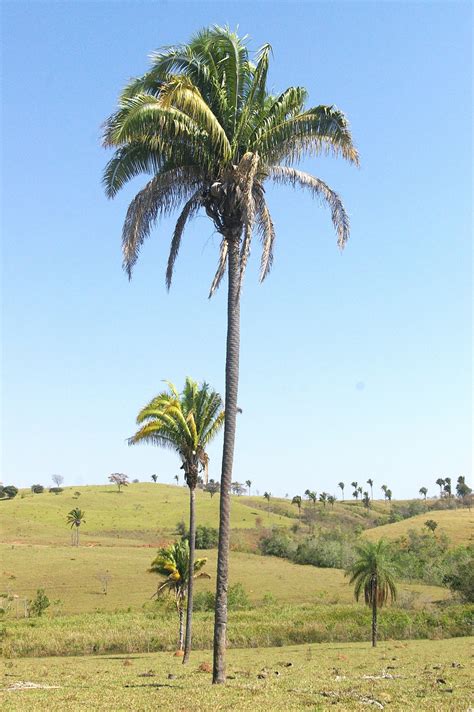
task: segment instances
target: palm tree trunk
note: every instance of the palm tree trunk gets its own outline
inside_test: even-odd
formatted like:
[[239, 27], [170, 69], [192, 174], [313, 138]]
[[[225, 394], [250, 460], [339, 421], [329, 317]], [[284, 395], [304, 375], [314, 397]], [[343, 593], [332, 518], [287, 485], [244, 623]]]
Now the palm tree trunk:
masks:
[[372, 647], [376, 647], [377, 643], [377, 580], [373, 578], [372, 583]]
[[240, 276], [239, 267], [240, 263], [239, 255], [240, 231], [226, 235], [228, 246], [228, 293], [227, 316], [226, 372], [225, 389], [225, 418], [220, 497], [220, 511], [216, 595], [214, 633], [213, 684], [225, 684], [225, 658], [227, 615], [228, 559], [230, 532], [230, 489], [232, 474], [236, 424], [239, 371], [240, 331], [240, 303], [239, 286]]
[[184, 610], [181, 598], [178, 603], [179, 627], [179, 633], [178, 648], [180, 651], [183, 650], [184, 638]]
[[183, 660], [183, 664], [188, 662], [191, 650], [192, 634], [193, 595], [194, 577], [195, 543], [196, 528], [195, 515], [195, 489], [192, 485], [189, 489], [190, 493], [190, 509], [189, 532], [189, 559], [188, 582], [188, 595], [187, 604], [186, 627], [184, 655]]

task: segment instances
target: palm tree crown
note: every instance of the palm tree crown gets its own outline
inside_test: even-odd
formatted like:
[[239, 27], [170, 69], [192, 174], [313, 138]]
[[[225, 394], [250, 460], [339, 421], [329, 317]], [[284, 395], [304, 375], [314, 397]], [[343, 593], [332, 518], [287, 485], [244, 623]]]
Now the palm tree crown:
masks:
[[172, 382], [167, 382], [168, 391], [164, 391], [154, 398], [138, 413], [137, 422], [143, 426], [127, 441], [132, 445], [144, 442], [175, 450], [181, 458], [187, 484], [196, 487], [198, 474], [197, 466], [205, 467], [208, 461], [206, 447], [218, 433], [224, 423], [224, 412], [220, 395], [212, 390], [207, 383], [200, 384], [188, 377], [181, 395]]
[[355, 584], [354, 593], [357, 602], [363, 592], [366, 605], [372, 605], [374, 593], [373, 580], [377, 581], [376, 598], [377, 606], [382, 607], [389, 598], [396, 600], [397, 591], [395, 581], [396, 569], [390, 558], [389, 545], [383, 539], [378, 542], [367, 542], [357, 548], [358, 560], [349, 568], [350, 584]]
[[[245, 272], [254, 225], [262, 238], [261, 281], [268, 275], [272, 264], [275, 233], [263, 186], [266, 180], [303, 188], [329, 205], [339, 245], [343, 247], [349, 235], [349, 220], [339, 197], [323, 180], [291, 167], [304, 156], [331, 152], [357, 165], [359, 156], [354, 146], [346, 117], [334, 106], [320, 105], [306, 108], [307, 92], [301, 87], [290, 87], [277, 96], [269, 93], [266, 83], [271, 47], [267, 43], [258, 51], [255, 63], [251, 61], [246, 42], [228, 29], [215, 26], [198, 32], [188, 44], [164, 49], [152, 54], [152, 68], [143, 76], [132, 81], [122, 92], [117, 110], [104, 124], [104, 145], [116, 149], [104, 172], [104, 185], [108, 196], [112, 197], [135, 176], [148, 173], [153, 177], [130, 204], [123, 229], [123, 251], [124, 267], [130, 276], [142, 245], [157, 220], [181, 208], [172, 239], [165, 282], [170, 286], [185, 224], [203, 207], [220, 234], [236, 228], [244, 232], [240, 255], [240, 277]], [[223, 239], [217, 269], [210, 294], [218, 287], [226, 268], [228, 244]]]

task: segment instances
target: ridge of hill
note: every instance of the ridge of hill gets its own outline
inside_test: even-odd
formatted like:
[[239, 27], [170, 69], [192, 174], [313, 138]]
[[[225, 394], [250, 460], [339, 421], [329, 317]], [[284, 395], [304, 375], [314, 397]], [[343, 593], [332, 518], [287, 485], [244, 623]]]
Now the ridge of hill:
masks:
[[372, 541], [383, 538], [389, 540], [393, 540], [406, 535], [410, 529], [427, 532], [425, 525], [426, 520], [433, 520], [437, 522], [438, 526], [435, 531], [435, 536], [444, 533], [449, 537], [451, 546], [474, 543], [474, 514], [466, 509], [450, 509], [448, 510], [431, 510], [400, 521], [380, 526], [373, 529], [368, 529], [363, 533], [364, 537]]

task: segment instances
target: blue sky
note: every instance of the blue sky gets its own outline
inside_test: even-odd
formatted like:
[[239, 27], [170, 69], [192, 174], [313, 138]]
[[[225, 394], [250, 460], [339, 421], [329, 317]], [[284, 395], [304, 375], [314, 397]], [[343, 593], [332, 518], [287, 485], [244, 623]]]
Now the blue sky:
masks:
[[[109, 154], [100, 146], [101, 123], [115, 108], [118, 92], [129, 78], [144, 72], [152, 49], [186, 40], [201, 26], [226, 23], [251, 37], [251, 49], [270, 41], [274, 54], [269, 82], [276, 92], [296, 83], [308, 89], [311, 103], [335, 104], [347, 113], [362, 160], [360, 170], [331, 159], [308, 160], [304, 167], [325, 180], [342, 195], [352, 221], [351, 239], [342, 256], [337, 249], [328, 211], [304, 196], [282, 188], [267, 191], [278, 234], [274, 269], [264, 286], [257, 282], [258, 251], [254, 250], [243, 293], [240, 405], [234, 479], [252, 479], [256, 490], [293, 495], [311, 489], [335, 492], [338, 481], [387, 483], [396, 497], [414, 496], [424, 484], [435, 494], [437, 476], [470, 476], [471, 218], [471, 7], [469, 3], [255, 2], [3, 2], [3, 239], [2, 480], [16, 485], [49, 484], [53, 473], [63, 474], [66, 484], [101, 483], [115, 470], [149, 481], [152, 472], [168, 483], [178, 470], [174, 456], [149, 447], [128, 448], [124, 439], [133, 432], [136, 413], [160, 388], [165, 377], [180, 385], [188, 374], [224, 392], [225, 287], [209, 302], [206, 295], [215, 266], [219, 241], [205, 215], [198, 218], [187, 231], [170, 293], [165, 292], [164, 273], [172, 223], [162, 222], [144, 248], [130, 284], [121, 269], [120, 232], [127, 204], [146, 179], [134, 181], [115, 201], [106, 201], [100, 179]], [[211, 476], [219, 477], [220, 440], [211, 449]]]

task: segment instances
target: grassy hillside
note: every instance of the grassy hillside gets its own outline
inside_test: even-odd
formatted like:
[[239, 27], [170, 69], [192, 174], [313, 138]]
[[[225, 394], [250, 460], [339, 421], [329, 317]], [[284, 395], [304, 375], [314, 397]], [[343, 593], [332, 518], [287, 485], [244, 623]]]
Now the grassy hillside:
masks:
[[[94, 542], [109, 546], [150, 543], [156, 545], [162, 536], [171, 534], [179, 520], [188, 520], [188, 487], [146, 483], [130, 484], [119, 494], [116, 485], [104, 485], [67, 488], [58, 495], [47, 492], [35, 495], [25, 489], [14, 499], [0, 502], [0, 515], [2, 519], [2, 542], [19, 543], [68, 544], [71, 534], [66, 525], [66, 514], [74, 507], [78, 507], [86, 512], [86, 523], [81, 529], [81, 538], [85, 544]], [[247, 529], [254, 528], [258, 516], [265, 526], [286, 526], [292, 523], [286, 516], [261, 511], [245, 505], [245, 497], [232, 497], [231, 519], [233, 528]], [[197, 490], [197, 516], [199, 524], [218, 527], [219, 494], [211, 499], [210, 494]], [[76, 499], [75, 492], [81, 493]]]
[[[469, 706], [469, 647], [472, 641], [466, 637], [452, 640], [395, 642], [386, 641], [373, 650], [365, 643], [334, 643], [292, 646], [269, 649], [228, 650], [228, 671], [230, 678], [225, 686], [211, 686], [209, 671], [212, 661], [210, 652], [195, 651], [187, 668], [181, 665], [181, 660], [167, 653], [60, 658], [18, 659], [8, 661], [3, 675], [3, 710], [11, 712], [37, 711], [60, 712], [72, 709], [125, 711], [132, 710], [192, 710], [198, 712], [221, 710], [296, 712], [304, 709], [349, 711], [388, 708], [393, 711], [414, 712], [444, 710], [466, 710]], [[25, 689], [25, 682], [35, 683], [40, 689]]]
[[422, 530], [427, 531], [423, 524], [428, 520], [431, 519], [438, 523], [438, 527], [435, 531], [435, 534], [446, 533], [453, 545], [466, 544], [474, 542], [473, 534], [474, 514], [466, 509], [454, 509], [452, 510], [433, 510], [404, 520], [365, 531], [363, 536], [373, 541], [383, 538], [391, 540], [407, 534], [409, 529]]
[[[90, 612], [97, 610], [111, 611], [129, 608], [137, 611], [155, 592], [158, 579], [147, 571], [155, 553], [154, 547], [52, 547], [36, 545], [1, 545], [0, 550], [1, 560], [0, 589], [20, 597], [11, 614], [22, 614], [22, 597], [33, 598], [38, 587], [44, 588], [51, 601], [59, 599], [61, 603], [52, 607], [51, 614], [62, 613], [66, 614]], [[277, 601], [287, 603], [349, 603], [353, 601], [352, 591], [342, 571], [335, 569], [324, 569], [294, 564], [286, 560], [231, 551], [230, 564], [230, 583], [241, 583], [252, 601], [259, 601], [269, 592]], [[401, 584], [401, 601], [406, 594], [420, 605], [449, 596], [447, 589], [431, 586]], [[206, 569], [211, 576], [210, 580], [200, 579], [196, 584], [196, 591], [215, 590], [216, 549], [197, 553], [209, 557]], [[109, 578], [107, 596], [103, 592], [100, 576], [106, 572]]]

